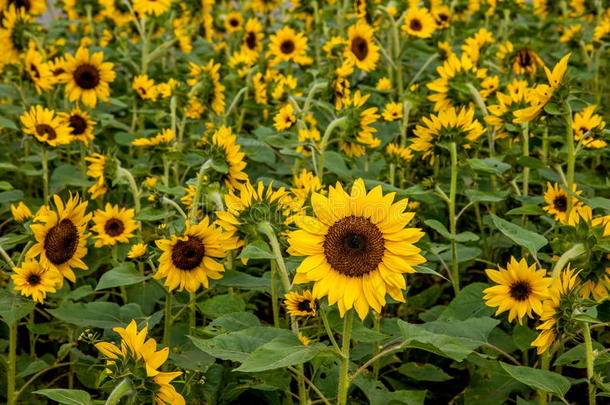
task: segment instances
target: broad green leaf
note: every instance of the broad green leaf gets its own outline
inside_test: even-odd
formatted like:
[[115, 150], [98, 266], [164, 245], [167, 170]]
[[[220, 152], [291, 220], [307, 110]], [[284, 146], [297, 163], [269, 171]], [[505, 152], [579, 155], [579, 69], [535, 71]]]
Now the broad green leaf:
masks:
[[465, 193], [471, 202], [497, 202], [504, 201], [509, 193], [508, 191], [502, 192], [484, 192], [476, 190], [465, 190]]
[[354, 384], [365, 393], [370, 405], [385, 405], [389, 404], [416, 405], [423, 405], [425, 400], [426, 394], [426, 390], [402, 390], [390, 391], [378, 380], [370, 380], [360, 376], [354, 380]]
[[[561, 354], [555, 361], [554, 366], [566, 366], [578, 368], [586, 368], [586, 348], [584, 343], [582, 343]], [[596, 365], [599, 364], [604, 364], [610, 362], [610, 353], [604, 352], [604, 347], [600, 344], [594, 341], [593, 343], [593, 349], [599, 353], [595, 360]]]
[[50, 189], [55, 191], [63, 189], [66, 186], [87, 187], [91, 186], [92, 182], [88, 180], [84, 172], [74, 165], [61, 165], [54, 169], [50, 178]]
[[514, 366], [500, 361], [500, 364], [508, 374], [518, 381], [531, 387], [555, 394], [559, 397], [564, 397], [570, 388], [571, 385], [570, 380], [560, 374], [554, 372], [522, 366]]
[[433, 219], [429, 219], [424, 221], [425, 224], [433, 229], [447, 239], [451, 240], [455, 240], [457, 242], [465, 242], [476, 241], [480, 238], [475, 234], [469, 231], [460, 233], [455, 235], [455, 237], [452, 236], [445, 226], [445, 225], [438, 221]]
[[246, 245], [242, 250], [238, 258], [257, 259], [275, 259], [275, 254], [271, 252], [270, 248], [263, 240], [257, 240], [253, 242]]
[[10, 191], [6, 191], [0, 192], [0, 204], [3, 203], [7, 203], [16, 202], [22, 200], [24, 196], [24, 193], [20, 190], [8, 190]]
[[490, 286], [488, 284], [475, 282], [468, 285], [460, 290], [459, 294], [454, 298], [440, 315], [438, 319], [441, 320], [448, 319], [465, 320], [470, 318], [485, 317], [491, 316], [494, 313], [495, 309], [486, 305], [483, 299], [484, 293], [482, 291]]
[[261, 326], [259, 319], [253, 314], [249, 312], [231, 312], [233, 313], [226, 314], [219, 317], [210, 322], [206, 328], [206, 330], [214, 334], [239, 331], [251, 327]]
[[453, 377], [446, 373], [440, 368], [428, 363], [420, 363], [410, 362], [404, 364], [399, 367], [398, 371], [402, 374], [419, 381], [429, 381], [440, 382], [452, 379]]
[[30, 300], [26, 299], [19, 295], [13, 294], [5, 290], [0, 290], [0, 316], [4, 322], [10, 325], [14, 324], [34, 310], [34, 302]]
[[340, 177], [344, 179], [348, 179], [351, 177], [351, 173], [349, 169], [346, 164], [344, 156], [336, 152], [332, 151], [324, 151], [325, 163], [325, 168], [334, 173]]
[[228, 270], [222, 273], [223, 277], [221, 279], [212, 281], [214, 285], [252, 290], [271, 291], [271, 283], [270, 279], [261, 277], [256, 277], [240, 271]]
[[30, 238], [30, 235], [17, 234], [13, 233], [3, 235], [0, 239], [0, 245], [3, 249], [8, 251], [12, 249], [19, 244], [27, 242]]
[[544, 210], [541, 208], [535, 205], [523, 205], [523, 206], [512, 209], [507, 212], [506, 211], [506, 215], [539, 215], [544, 214]]
[[139, 318], [144, 319], [145, 317], [139, 305], [132, 303], [121, 306], [115, 303], [107, 302], [73, 303], [71, 302], [65, 302], [57, 308], [48, 310], [53, 316], [65, 322], [84, 327], [96, 327], [103, 328], [124, 327], [133, 319]]
[[120, 265], [106, 272], [101, 276], [95, 290], [106, 289], [121, 286], [125, 286], [140, 283], [148, 278], [137, 271], [133, 263], [129, 262]]
[[34, 391], [35, 394], [43, 395], [54, 401], [55, 401], [61, 404], [72, 405], [88, 405], [92, 404], [90, 394], [86, 392], [81, 390], [59, 389], [41, 389], [43, 390]]
[[0, 128], [5, 128], [13, 130], [18, 130], [18, 128], [15, 123], [15, 122], [9, 119], [0, 116]]
[[212, 318], [217, 318], [222, 315], [237, 312], [243, 312], [246, 305], [243, 299], [237, 295], [226, 294], [222, 295], [217, 295], [198, 304], [202, 313]]
[[464, 392], [464, 405], [493, 405], [506, 404], [510, 395], [515, 392], [520, 392], [527, 391], [528, 387], [510, 377], [510, 375], [500, 366], [498, 361], [485, 359], [480, 356], [473, 354], [466, 359], [472, 368], [468, 386]]
[[513, 329], [512, 337], [515, 344], [521, 351], [526, 351], [532, 348], [530, 343], [537, 337], [537, 333], [525, 325], [521, 325], [517, 324]]
[[418, 266], [414, 266], [414, 268], [418, 273], [427, 274], [431, 274], [442, 278], [446, 280], [448, 280], [447, 278], [440, 273], [434, 270], [429, 267], [420, 265], [416, 265]]
[[152, 208], [153, 207], [144, 207], [140, 213], [136, 215], [135, 219], [142, 221], [153, 222], [161, 220], [169, 217], [172, 215], [172, 211]]
[[491, 217], [496, 227], [507, 237], [517, 244], [527, 249], [535, 256], [541, 248], [548, 244], [547, 239], [543, 236], [523, 228], [520, 226], [505, 220], [491, 213]]
[[284, 336], [279, 336], [267, 343], [259, 347], [251, 353], [235, 371], [248, 372], [258, 372], [276, 369], [304, 363], [310, 360], [325, 347], [323, 344], [317, 343], [307, 346], [302, 344], [294, 334]]
[[517, 163], [522, 166], [527, 167], [533, 169], [546, 169], [547, 167], [548, 166], [541, 161], [540, 160], [530, 156], [522, 156], [517, 159]]
[[473, 170], [482, 172], [486, 173], [499, 175], [510, 169], [511, 165], [508, 164], [495, 159], [478, 159], [474, 158], [472, 159], [468, 159], [467, 162]]

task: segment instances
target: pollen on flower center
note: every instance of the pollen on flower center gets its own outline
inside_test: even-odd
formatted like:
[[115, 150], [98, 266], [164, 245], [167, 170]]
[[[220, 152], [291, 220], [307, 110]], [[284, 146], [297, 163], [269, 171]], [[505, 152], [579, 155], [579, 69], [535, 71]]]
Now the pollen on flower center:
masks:
[[83, 89], [88, 90], [96, 88], [100, 82], [100, 76], [99, 72], [97, 68], [89, 64], [81, 64], [75, 71], [73, 75], [75, 81], [78, 86]]
[[354, 55], [360, 60], [364, 60], [367, 57], [368, 53], [368, 45], [367, 41], [363, 38], [358, 36], [353, 39], [351, 43], [351, 50]]
[[108, 220], [105, 225], [104, 228], [105, 231], [109, 236], [114, 237], [121, 235], [124, 231], [125, 227], [123, 221], [120, 220], [116, 218], [111, 218], [113, 219]]
[[329, 228], [323, 245], [325, 257], [333, 269], [344, 275], [351, 277], [359, 277], [375, 270], [382, 260], [385, 251], [383, 235], [376, 225], [366, 218], [358, 216], [348, 216], [338, 221]]
[[510, 286], [510, 294], [512, 298], [518, 301], [523, 301], [527, 299], [531, 293], [531, 288], [530, 284], [524, 281], [518, 281]]
[[78, 230], [71, 220], [67, 219], [64, 219], [55, 226], [49, 230], [45, 238], [44, 247], [47, 257], [53, 264], [58, 265], [65, 263], [73, 256], [77, 248], [79, 239]]
[[248, 32], [245, 41], [249, 49], [253, 50], [256, 48], [257, 42], [257, 38], [255, 33], [253, 32]]
[[173, 264], [178, 268], [182, 270], [189, 271], [199, 266], [205, 254], [205, 247], [201, 241], [201, 240], [195, 237], [190, 237], [185, 241], [177, 241], [172, 250], [172, 254], [171, 256]]

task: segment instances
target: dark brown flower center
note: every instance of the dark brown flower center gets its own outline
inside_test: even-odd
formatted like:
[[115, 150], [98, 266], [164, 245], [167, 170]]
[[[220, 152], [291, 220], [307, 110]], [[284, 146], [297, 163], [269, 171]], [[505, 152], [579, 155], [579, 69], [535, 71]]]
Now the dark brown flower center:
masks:
[[285, 54], [289, 54], [293, 53], [295, 49], [295, 45], [293, 41], [291, 40], [286, 40], [281, 43], [280, 48], [281, 52]]
[[26, 10], [27, 11], [29, 11], [31, 7], [31, 2], [28, 0], [9, 0], [8, 3], [8, 5], [15, 5], [16, 8], [22, 8]]
[[385, 251], [383, 233], [369, 219], [358, 216], [348, 216], [336, 222], [329, 228], [323, 244], [326, 260], [334, 270], [348, 277], [360, 277], [376, 269], [382, 260]]
[[124, 232], [125, 228], [123, 221], [117, 218], [112, 218], [107, 221], [106, 222], [104, 226], [104, 230], [106, 234], [112, 237], [115, 237], [120, 235]]
[[78, 246], [79, 237], [78, 230], [71, 220], [67, 219], [63, 219], [55, 226], [50, 229], [45, 237], [44, 248], [47, 257], [54, 265], [60, 265], [66, 262], [73, 257]]
[[530, 51], [526, 49], [521, 49], [517, 54], [517, 61], [520, 66], [524, 68], [526, 68], [532, 65], [533, 63], [533, 58]]
[[257, 37], [255, 33], [251, 31], [252, 32], [248, 32], [248, 33], [245, 40], [247, 47], [251, 50], [255, 50], [257, 45]]
[[57, 136], [56, 132], [54, 128], [47, 124], [40, 124], [36, 126], [36, 130], [37, 134], [41, 137], [46, 137], [47, 140], [53, 140], [57, 138]]
[[352, 39], [350, 48], [352, 52], [358, 59], [362, 61], [367, 57], [368, 53], [368, 44], [367, 40], [359, 36]]
[[510, 287], [510, 293], [511, 297], [517, 301], [524, 301], [529, 298], [532, 291], [531, 287], [529, 283], [525, 281], [519, 281], [514, 283]]
[[420, 20], [415, 18], [411, 20], [409, 26], [411, 30], [416, 31], [421, 31], [423, 27], [423, 26]]
[[29, 69], [31, 73], [34, 78], [38, 79], [40, 78], [40, 74], [38, 69], [36, 65], [33, 63], [31, 63], [29, 67]]
[[310, 312], [312, 311], [311, 302], [310, 300], [302, 300], [304, 301], [300, 301], [297, 305], [297, 307], [299, 311]]
[[77, 85], [81, 88], [87, 90], [93, 89], [97, 87], [100, 82], [100, 71], [94, 66], [86, 63], [79, 66], [73, 73], [73, 77]]
[[235, 27], [239, 26], [239, 22], [236, 18], [232, 18], [229, 20], [229, 24], [233, 27]]
[[444, 13], [440, 13], [439, 15], [438, 13], [438, 17], [441, 22], [447, 22], [449, 19], [449, 15]]
[[71, 115], [69, 118], [69, 125], [72, 131], [71, 130], [72, 135], [80, 135], [84, 133], [87, 128], [87, 120], [81, 116], [79, 115]]
[[177, 241], [172, 250], [172, 254], [171, 256], [173, 264], [180, 270], [189, 271], [194, 269], [199, 266], [203, 259], [205, 254], [205, 247], [199, 238], [189, 236], [186, 241]]
[[567, 197], [563, 195], [556, 197], [553, 201], [553, 205], [557, 210], [561, 212], [565, 212], [567, 209]]
[[31, 286], [36, 286], [40, 284], [41, 280], [40, 276], [36, 274], [30, 274], [27, 279], [28, 284]]

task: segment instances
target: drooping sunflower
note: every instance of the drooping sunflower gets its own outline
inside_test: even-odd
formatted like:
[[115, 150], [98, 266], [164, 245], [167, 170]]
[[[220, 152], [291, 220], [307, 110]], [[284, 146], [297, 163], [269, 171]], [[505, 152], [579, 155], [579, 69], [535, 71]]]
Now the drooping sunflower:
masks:
[[374, 29], [362, 20], [348, 28], [348, 42], [344, 52], [344, 56], [353, 62], [361, 70], [368, 72], [375, 70], [378, 61], [380, 56], [379, 47], [373, 42]]
[[236, 240], [230, 232], [225, 232], [220, 228], [210, 222], [209, 218], [205, 217], [200, 223], [195, 225], [187, 224], [184, 234], [180, 236], [171, 235], [169, 239], [156, 240], [156, 244], [162, 251], [159, 261], [159, 267], [154, 276], [155, 280], [165, 278], [164, 284], [170, 291], [177, 288], [181, 291], [185, 289], [194, 294], [203, 284], [204, 288], [209, 288], [209, 279], [220, 279], [224, 270], [223, 260], [231, 249], [236, 248]]
[[99, 342], [94, 345], [107, 359], [106, 366], [111, 377], [115, 376], [122, 379], [127, 375], [131, 376], [138, 390], [153, 392], [156, 405], [185, 405], [186, 403], [182, 395], [177, 392], [171, 381], [182, 374], [182, 372], [162, 372], [158, 370], [168, 358], [170, 348], [166, 347], [157, 352], [157, 344], [154, 338], [146, 339], [148, 330], [147, 326], [139, 331], [136, 323], [133, 319], [126, 328], [112, 328], [122, 338], [120, 347], [112, 343], [106, 342]]
[[409, 35], [421, 38], [430, 38], [436, 29], [437, 28], [437, 24], [433, 15], [425, 8], [412, 7], [407, 10], [402, 27], [402, 30]]
[[484, 128], [478, 120], [474, 118], [474, 108], [470, 107], [468, 108], [464, 107], [459, 110], [452, 107], [443, 110], [437, 115], [432, 114], [429, 118], [422, 118], [425, 125], [418, 125], [414, 131], [415, 137], [410, 147], [414, 151], [423, 152], [424, 156], [433, 159], [436, 153], [435, 148], [439, 143], [447, 140], [456, 143], [466, 149], [470, 148], [472, 143], [478, 140], [485, 131]]
[[311, 200], [315, 217], [303, 216], [296, 222], [300, 229], [289, 233], [289, 254], [306, 257], [298, 267], [294, 280], [295, 285], [314, 281], [312, 295], [316, 300], [328, 295], [329, 305], [337, 304], [341, 315], [353, 307], [361, 319], [365, 318], [371, 307], [379, 313], [386, 302], [386, 293], [397, 301], [404, 302], [403, 291], [406, 287], [404, 273], [415, 273], [413, 266], [426, 262], [419, 249], [414, 245], [424, 234], [419, 228], [406, 228], [416, 214], [404, 211], [408, 203], [406, 199], [393, 203], [395, 193], [384, 195], [379, 185], [367, 193], [363, 179], [357, 179], [349, 195], [340, 184], [329, 188], [328, 197], [313, 192]]
[[285, 26], [275, 34], [270, 36], [270, 42], [268, 54], [272, 59], [270, 62], [272, 66], [284, 61], [297, 63], [303, 65], [309, 64], [311, 60], [307, 55], [307, 39], [302, 32], [297, 33], [291, 26]]
[[216, 63], [211, 58], [206, 65], [200, 65], [190, 62], [187, 84], [193, 87], [197, 87], [198, 100], [204, 109], [209, 106], [217, 115], [221, 115], [224, 111], [225, 105], [225, 94], [224, 96], [225, 86], [221, 83], [219, 71], [222, 64]]
[[13, 268], [14, 274], [11, 275], [14, 285], [14, 289], [25, 296], [31, 297], [35, 302], [42, 303], [46, 297], [47, 292], [56, 292], [56, 287], [62, 277], [54, 270], [45, 268], [37, 260], [27, 260], [19, 267]]
[[0, 61], [2, 64], [17, 63], [20, 59], [21, 55], [27, 51], [29, 42], [29, 38], [28, 34], [33, 31], [33, 18], [22, 8], [16, 8], [12, 5], [2, 12], [3, 17], [0, 21]]
[[92, 236], [95, 240], [95, 247], [100, 247], [108, 245], [113, 246], [118, 243], [128, 243], [130, 238], [134, 236], [134, 232], [138, 227], [137, 223], [134, 219], [134, 209], [128, 209], [107, 203], [104, 210], [99, 209], [94, 212], [93, 217], [93, 221], [95, 225], [91, 228], [97, 235]]
[[23, 131], [24, 133], [33, 135], [38, 141], [43, 142], [51, 146], [56, 146], [71, 143], [70, 133], [70, 129], [60, 116], [56, 115], [55, 111], [45, 108], [40, 105], [37, 105], [32, 107], [19, 118], [24, 126]]
[[38, 94], [53, 88], [54, 78], [48, 64], [43, 61], [43, 56], [34, 47], [30, 47], [26, 53], [24, 62], [25, 68], [30, 78], [34, 84]]
[[293, 316], [316, 316], [316, 307], [315, 300], [312, 295], [311, 291], [306, 290], [302, 293], [294, 292], [287, 293], [285, 296], [284, 304], [286, 307], [288, 313]]
[[[543, 210], [554, 216], [555, 220], [563, 224], [567, 224], [569, 216], [568, 207], [568, 200], [570, 197], [566, 190], [560, 188], [557, 183], [553, 184], [547, 182], [547, 189], [544, 194], [544, 199], [546, 204], [543, 208]], [[576, 197], [572, 195], [572, 207], [578, 207], [584, 204]], [[573, 192], [578, 195], [582, 193], [582, 191], [577, 189], [575, 183], [573, 186]]]
[[524, 316], [532, 317], [534, 312], [539, 315], [543, 312], [542, 301], [548, 298], [548, 288], [552, 279], [546, 276], [546, 270], [542, 269], [537, 270], [535, 264], [529, 266], [524, 258], [519, 261], [512, 257], [505, 269], [499, 266], [499, 270], [487, 269], [486, 274], [493, 281], [498, 284], [483, 291], [486, 295], [484, 297], [486, 305], [492, 307], [498, 307], [496, 315], [509, 310], [508, 321], [512, 322], [516, 317], [520, 324]]
[[589, 105], [579, 112], [574, 115], [573, 123], [574, 139], [581, 142], [584, 147], [588, 148], [599, 149], [607, 146], [607, 142], [594, 136], [596, 132], [601, 132], [605, 127], [605, 123], [600, 115], [594, 113], [598, 105]]
[[96, 124], [96, 122], [90, 119], [90, 116], [88, 112], [84, 111], [77, 107], [75, 107], [68, 113], [62, 113], [61, 115], [64, 120], [70, 129], [70, 135], [80, 141], [87, 145], [94, 139], [93, 129]]
[[95, 199], [102, 195], [106, 194], [108, 190], [105, 179], [106, 179], [105, 171], [106, 167], [106, 162], [107, 158], [105, 156], [98, 153], [95, 153], [88, 157], [85, 157], [85, 161], [89, 162], [88, 169], [86, 174], [96, 179], [96, 183], [89, 188], [87, 192], [91, 194], [91, 199]]
[[71, 196], [64, 206], [62, 199], [56, 194], [53, 198], [56, 210], [49, 209], [33, 218], [36, 223], [30, 226], [37, 242], [25, 253], [28, 260], [39, 256], [40, 264], [46, 268], [58, 272], [62, 277], [59, 282], [59, 286], [63, 285], [63, 277], [75, 283], [76, 278], [72, 268], [89, 269], [82, 259], [88, 252], [86, 245], [88, 236], [87, 225], [91, 217], [91, 213], [86, 213], [88, 202], [80, 200], [79, 195]]
[[158, 16], [163, 14], [167, 12], [171, 6], [172, 0], [133, 0], [133, 7], [135, 12], [139, 14], [148, 15], [153, 15]]
[[537, 348], [537, 353], [542, 354], [556, 341], [557, 337], [561, 335], [562, 331], [560, 327], [565, 322], [560, 322], [563, 315], [571, 315], [574, 300], [573, 297], [579, 284], [578, 281], [578, 275], [568, 267], [558, 277], [554, 279], [548, 290], [549, 299], [547, 299], [543, 302], [541, 316], [542, 324], [537, 327], [541, 332], [531, 345]]
[[278, 131], [282, 131], [287, 129], [291, 127], [296, 123], [297, 119], [294, 113], [294, 107], [289, 103], [282, 107], [274, 117], [274, 126]]
[[109, 84], [115, 80], [116, 74], [113, 70], [114, 64], [110, 62], [104, 62], [104, 56], [103, 52], [97, 52], [90, 55], [88, 48], [80, 47], [77, 51], [75, 56], [69, 54], [65, 54], [66, 60], [63, 66], [64, 71], [59, 78], [60, 81], [66, 83], [66, 93], [70, 101], [81, 101], [87, 106], [92, 108], [96, 106], [99, 100], [106, 101], [110, 98], [110, 89]]

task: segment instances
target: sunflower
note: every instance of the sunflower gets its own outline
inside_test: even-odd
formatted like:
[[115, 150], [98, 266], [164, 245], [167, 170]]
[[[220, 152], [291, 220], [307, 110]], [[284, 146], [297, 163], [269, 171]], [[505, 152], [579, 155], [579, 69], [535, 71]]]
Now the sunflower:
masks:
[[128, 253], [127, 257], [130, 259], [134, 259], [139, 258], [145, 254], [147, 250], [147, 248], [146, 244], [142, 243], [139, 243], [132, 245]]
[[353, 25], [348, 28], [348, 43], [344, 51], [344, 56], [354, 63], [359, 69], [368, 72], [375, 70], [378, 61], [380, 56], [379, 51], [379, 47], [373, 42], [374, 29], [364, 21], [360, 21], [354, 25]]
[[112, 328], [122, 338], [120, 347], [112, 343], [106, 342], [99, 342], [94, 345], [107, 359], [107, 372], [112, 376], [123, 379], [125, 375], [129, 375], [136, 380], [134, 384], [138, 389], [153, 392], [156, 405], [185, 405], [186, 403], [184, 399], [171, 384], [171, 381], [182, 374], [182, 372], [162, 372], [158, 370], [168, 358], [170, 348], [166, 347], [157, 352], [157, 344], [154, 338], [146, 339], [148, 328], [146, 327], [139, 331], [136, 323], [133, 319], [126, 328]]
[[22, 54], [28, 49], [29, 39], [29, 34], [35, 30], [32, 28], [33, 22], [32, 17], [22, 8], [17, 8], [11, 6], [0, 14], [3, 18], [0, 21], [0, 64], [17, 63], [20, 59]]
[[519, 75], [529, 74], [532, 79], [535, 75], [537, 70], [537, 66], [544, 64], [537, 54], [531, 50], [526, 48], [523, 48], [516, 53], [513, 61], [512, 68], [515, 73]]
[[219, 71], [221, 64], [215, 63], [213, 59], [210, 59], [207, 64], [202, 66], [192, 62], [188, 65], [190, 70], [188, 74], [191, 78], [187, 80], [187, 84], [198, 89], [194, 92], [198, 95], [198, 101], [204, 109], [208, 106], [219, 116], [224, 112], [225, 104], [225, 86], [221, 83]]
[[293, 177], [295, 187], [291, 189], [292, 193], [298, 197], [302, 199], [307, 199], [314, 192], [321, 192], [322, 186], [320, 179], [311, 172], [305, 169], [303, 169], [298, 175]]
[[220, 152], [220, 157], [228, 166], [228, 172], [222, 174], [222, 179], [228, 189], [239, 188], [243, 182], [248, 180], [248, 175], [243, 171], [246, 167], [245, 154], [240, 151], [240, 147], [237, 143], [237, 136], [233, 134], [230, 127], [222, 126], [215, 131], [212, 137], [213, 152]]
[[158, 97], [158, 92], [156, 87], [155, 82], [146, 75], [137, 75], [133, 80], [132, 87], [136, 92], [142, 99], [155, 101]]
[[549, 299], [545, 300], [542, 305], [541, 320], [543, 323], [536, 328], [541, 332], [531, 345], [537, 348], [537, 354], [543, 354], [553, 344], [561, 333], [560, 327], [565, 322], [560, 322], [564, 314], [571, 313], [572, 308], [573, 296], [579, 283], [577, 274], [568, 267], [558, 277], [554, 279], [548, 290]]
[[347, 116], [347, 121], [344, 127], [340, 144], [340, 148], [349, 156], [359, 157], [365, 153], [367, 148], [375, 148], [380, 145], [381, 140], [373, 135], [378, 131], [370, 125], [374, 123], [380, 118], [376, 107], [363, 108], [370, 95], [362, 95], [359, 90], [354, 93], [353, 97], [345, 100], [343, 104], [342, 115]]
[[99, 209], [94, 212], [93, 217], [93, 221], [95, 225], [90, 229], [98, 234], [94, 235], [95, 243], [95, 247], [100, 247], [108, 245], [113, 246], [118, 243], [128, 243], [130, 238], [134, 236], [134, 231], [138, 228], [138, 224], [134, 219], [134, 210], [121, 207], [107, 203], [104, 210]]
[[133, 7], [135, 12], [139, 14], [148, 15], [153, 15], [158, 16], [163, 14], [167, 12], [171, 6], [172, 0], [133, 0]]
[[60, 280], [61, 276], [54, 270], [43, 267], [38, 261], [32, 260], [28, 260], [22, 263], [21, 267], [17, 267], [13, 268], [14, 274], [11, 275], [14, 285], [14, 289], [23, 295], [31, 297], [35, 302], [42, 303], [46, 297], [47, 292], [56, 292], [56, 287]]
[[24, 63], [25, 69], [35, 86], [37, 93], [40, 94], [45, 91], [49, 90], [53, 88], [54, 78], [48, 64], [43, 62], [43, 56], [34, 47], [30, 47], [26, 53]]
[[156, 146], [164, 144], [168, 144], [174, 140], [175, 136], [175, 132], [171, 129], [164, 129], [153, 137], [151, 138], [137, 138], [132, 141], [132, 145], [137, 146]]
[[32, 213], [28, 206], [21, 200], [16, 206], [11, 203], [10, 208], [12, 214], [15, 221], [19, 222], [23, 222], [32, 217]]
[[242, 30], [243, 26], [243, 16], [238, 12], [230, 12], [225, 18], [224, 24], [225, 28], [228, 32], [236, 32]]
[[55, 204], [56, 210], [47, 210], [33, 218], [36, 223], [30, 226], [37, 242], [25, 253], [28, 259], [40, 256], [40, 264], [46, 268], [56, 271], [62, 276], [59, 282], [59, 286], [63, 285], [63, 277], [75, 283], [76, 278], [72, 268], [88, 269], [88, 267], [82, 260], [87, 253], [86, 243], [88, 235], [85, 230], [92, 214], [86, 214], [88, 202], [82, 202], [78, 196], [71, 196], [65, 205], [59, 195], [54, 195], [53, 200]]
[[[553, 185], [547, 181], [547, 189], [544, 194], [544, 200], [547, 204], [542, 209], [553, 216], [555, 220], [563, 224], [567, 224], [569, 216], [568, 207], [568, 200], [570, 197], [566, 190], [560, 188], [558, 184]], [[571, 203], [572, 207], [578, 207], [584, 204], [576, 197], [572, 195], [572, 201]], [[576, 189], [576, 185], [573, 185], [573, 191], [577, 196], [583, 192]]]
[[606, 147], [607, 143], [601, 139], [597, 139], [591, 135], [594, 132], [600, 132], [605, 128], [605, 123], [600, 115], [594, 113], [598, 105], [589, 105], [581, 111], [575, 114], [573, 121], [574, 140], [581, 142], [584, 147], [589, 148], [598, 149]]
[[436, 23], [438, 29], [450, 28], [451, 20], [451, 12], [449, 7], [445, 5], [438, 5], [431, 7], [431, 13]]
[[606, 267], [603, 274], [601, 276], [594, 273], [592, 273], [589, 279], [582, 282], [582, 285], [579, 291], [580, 295], [584, 298], [592, 297], [595, 301], [600, 302], [606, 298], [610, 293], [608, 287], [610, 284], [610, 267]]
[[284, 303], [288, 312], [292, 316], [316, 316], [316, 307], [315, 300], [309, 290], [305, 290], [302, 294], [297, 292], [286, 293]]
[[507, 264], [506, 269], [500, 267], [499, 270], [487, 269], [486, 274], [493, 281], [498, 284], [483, 291], [486, 295], [484, 297], [487, 306], [494, 307], [498, 307], [496, 314], [497, 315], [505, 311], [509, 311], [508, 321], [511, 322], [516, 318], [520, 324], [524, 315], [533, 316], [532, 311], [537, 314], [542, 314], [542, 301], [548, 297], [547, 289], [552, 280], [546, 276], [546, 270], [542, 269], [536, 271], [536, 264], [529, 266], [524, 258], [518, 261], [512, 256], [510, 262]]
[[60, 76], [59, 80], [66, 83], [66, 92], [70, 101], [81, 101], [87, 106], [92, 108], [97, 105], [98, 100], [107, 101], [110, 96], [110, 90], [109, 83], [115, 80], [116, 74], [113, 70], [114, 63], [104, 62], [104, 56], [103, 52], [97, 52], [90, 55], [88, 48], [80, 47], [74, 56], [70, 54], [66, 54], [66, 61], [63, 65], [64, 73]]
[[254, 18], [249, 18], [244, 28], [242, 50], [252, 56], [257, 57], [262, 49], [262, 43], [264, 36], [262, 31], [264, 27], [258, 20]]
[[282, 107], [274, 117], [274, 126], [278, 131], [282, 131], [287, 129], [291, 127], [296, 123], [297, 119], [294, 113], [294, 107], [289, 103]]
[[526, 106], [526, 95], [529, 90], [527, 81], [523, 80], [515, 80], [507, 86], [508, 93], [498, 92], [495, 95], [497, 100], [497, 104], [490, 105], [487, 107], [489, 114], [484, 117], [485, 121], [495, 129], [497, 139], [507, 137], [506, 123], [511, 124], [513, 112]]
[[411, 161], [413, 157], [413, 154], [410, 148], [401, 146], [395, 143], [389, 143], [386, 148], [386, 153], [388, 156], [389, 160], [398, 165], [402, 165]]
[[452, 106], [467, 105], [473, 105], [471, 92], [464, 88], [464, 83], [471, 83], [474, 87], [478, 89], [481, 96], [484, 100], [498, 88], [500, 79], [496, 76], [487, 76], [487, 69], [477, 67], [473, 62], [470, 56], [465, 53], [459, 58], [454, 54], [449, 55], [448, 59], [444, 61], [443, 65], [437, 67], [437, 72], [440, 77], [428, 83], [426, 87], [435, 93], [428, 96], [428, 100], [435, 102], [434, 111], [442, 111]]
[[402, 30], [409, 35], [421, 38], [430, 38], [437, 27], [437, 24], [433, 15], [425, 8], [412, 7], [407, 10], [402, 27]]
[[386, 104], [385, 108], [382, 114], [383, 118], [387, 121], [394, 121], [403, 118], [403, 107], [401, 103], [395, 102], [391, 102]]
[[381, 185], [367, 193], [362, 178], [354, 182], [350, 195], [346, 193], [340, 184], [329, 188], [328, 197], [313, 192], [311, 200], [315, 217], [301, 216], [297, 222], [300, 229], [289, 233], [289, 254], [306, 257], [297, 269], [294, 280], [296, 284], [314, 282], [312, 296], [317, 300], [327, 295], [330, 306], [337, 303], [341, 316], [353, 306], [362, 320], [372, 308], [379, 313], [386, 302], [386, 293], [397, 301], [404, 302], [403, 291], [407, 286], [403, 274], [416, 272], [413, 266], [426, 262], [419, 249], [414, 244], [425, 234], [418, 228], [407, 228], [415, 213], [404, 212], [408, 203], [406, 199], [393, 203], [395, 194], [382, 195]]
[[34, 135], [38, 141], [46, 143], [51, 146], [56, 146], [71, 143], [70, 133], [70, 129], [62, 119], [52, 110], [45, 108], [40, 105], [37, 105], [32, 107], [19, 118], [24, 126], [23, 133]]
[[46, 7], [46, 0], [0, 0], [0, 10], [5, 10], [11, 7], [11, 6], [24, 11], [30, 15], [36, 16], [44, 14]]
[[209, 288], [209, 279], [220, 279], [224, 270], [223, 259], [227, 256], [228, 251], [236, 247], [236, 241], [231, 233], [225, 232], [220, 228], [210, 223], [209, 217], [205, 217], [198, 225], [187, 224], [186, 230], [182, 236], [171, 235], [170, 239], [156, 240], [156, 244], [162, 251], [159, 261], [159, 267], [154, 276], [155, 279], [166, 279], [164, 284], [170, 291], [178, 288], [180, 292], [185, 288], [192, 293], [196, 292], [203, 284], [204, 288]]
[[271, 67], [284, 61], [297, 63], [303, 65], [308, 64], [312, 61], [307, 55], [307, 39], [302, 33], [298, 33], [292, 28], [286, 25], [275, 34], [270, 36], [270, 42], [268, 55], [274, 57], [270, 61]]
[[90, 119], [90, 116], [88, 112], [84, 111], [77, 107], [75, 107], [68, 113], [62, 113], [61, 115], [67, 125], [70, 129], [70, 135], [80, 141], [87, 145], [94, 139], [93, 129], [96, 124], [96, 122]]
[[434, 148], [447, 140], [456, 143], [466, 149], [470, 148], [472, 143], [476, 142], [485, 131], [484, 128], [478, 120], [474, 119], [474, 108], [470, 107], [468, 108], [464, 107], [459, 110], [451, 107], [442, 111], [437, 115], [432, 115], [428, 118], [422, 118], [425, 125], [417, 125], [414, 131], [415, 137], [410, 147], [412, 150], [424, 153], [424, 157], [434, 158], [435, 153]]
[[87, 170], [86, 174], [97, 179], [96, 183], [88, 189], [88, 193], [90, 193], [92, 199], [95, 199], [102, 195], [106, 194], [108, 190], [105, 180], [106, 157], [98, 153], [95, 153], [90, 156], [83, 159], [90, 163]]

